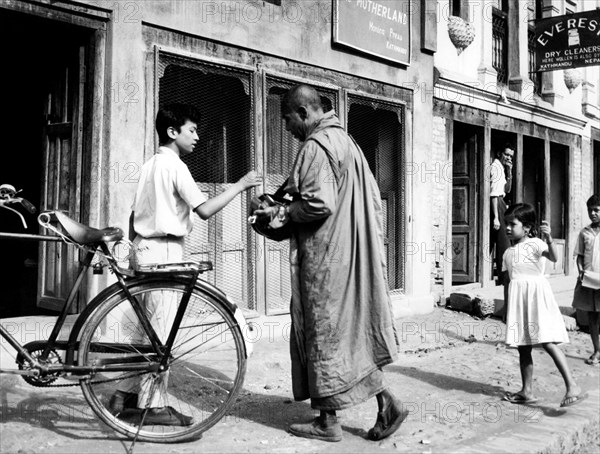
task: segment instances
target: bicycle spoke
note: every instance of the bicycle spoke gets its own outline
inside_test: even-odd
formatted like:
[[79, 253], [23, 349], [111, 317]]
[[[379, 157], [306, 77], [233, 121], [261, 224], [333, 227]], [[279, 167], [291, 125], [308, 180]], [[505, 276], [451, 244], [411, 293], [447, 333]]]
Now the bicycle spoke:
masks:
[[[119, 367], [121, 360], [124, 368], [127, 364], [147, 363], [148, 371], [132, 379], [130, 374], [124, 375], [124, 371], [104, 373], [112, 383], [100, 383], [92, 381], [81, 381], [82, 390], [90, 405], [102, 420], [117, 431], [144, 441], [175, 441], [187, 439], [203, 432], [216, 423], [233, 404], [241, 386], [246, 366], [243, 342], [237, 322], [227, 310], [208, 295], [193, 291], [170, 350], [166, 371], [149, 373], [161, 359], [160, 353], [154, 351], [129, 302], [124, 296], [117, 295], [103, 308], [96, 310], [83, 329], [79, 354], [83, 363], [111, 364], [111, 368]], [[161, 341], [166, 341], [178, 307], [186, 286], [167, 281], [145, 285], [141, 282], [130, 291], [139, 302], [144, 301], [144, 310], [151, 314], [148, 320]], [[157, 417], [154, 408], [170, 408], [166, 418]], [[159, 304], [168, 305], [168, 309], [157, 314], [149, 309]], [[152, 409], [145, 416], [145, 421], [140, 425], [142, 412], [145, 407]], [[120, 401], [115, 400], [116, 391], [120, 392]], [[175, 425], [164, 425], [169, 418]]]

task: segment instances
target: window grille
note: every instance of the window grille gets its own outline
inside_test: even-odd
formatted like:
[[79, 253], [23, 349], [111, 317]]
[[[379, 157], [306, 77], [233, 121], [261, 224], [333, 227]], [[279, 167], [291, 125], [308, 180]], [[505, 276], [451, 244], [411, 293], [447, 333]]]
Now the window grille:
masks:
[[[265, 122], [266, 136], [265, 164], [266, 172], [266, 193], [273, 193], [288, 178], [301, 143], [286, 130], [281, 114], [282, 101], [285, 93], [298, 83], [282, 78], [268, 76], [266, 80], [266, 118]], [[276, 242], [265, 239], [266, 283], [266, 311], [268, 315], [288, 312], [291, 295], [289, 261], [289, 242]], [[338, 94], [337, 90], [320, 87], [315, 87], [321, 96], [325, 112], [338, 107]]]
[[508, 78], [508, 26], [507, 13], [496, 8], [493, 8], [492, 21], [493, 39], [492, 44], [493, 48], [492, 61], [492, 65], [497, 72], [497, 81], [501, 84], [507, 84]]
[[529, 78], [533, 83], [534, 93], [540, 96], [541, 90], [541, 73], [536, 71], [536, 64], [535, 60], [536, 44], [534, 27], [529, 26], [528, 33], [528, 44], [529, 66]]
[[356, 95], [348, 95], [348, 131], [360, 146], [378, 183], [382, 199], [384, 215], [384, 238], [389, 286], [391, 290], [404, 288], [405, 245], [404, 230], [405, 207], [404, 198], [405, 191], [404, 168], [404, 105], [394, 104]]
[[[246, 71], [160, 52], [158, 62], [158, 90], [159, 106], [175, 102], [191, 103], [200, 110], [201, 118], [198, 130], [199, 140], [194, 152], [182, 158], [189, 168], [200, 189], [210, 198], [222, 192], [254, 167], [254, 138], [253, 75]], [[194, 214], [194, 229], [186, 239], [185, 259], [213, 261], [214, 270], [202, 276], [219, 287], [240, 306], [256, 309], [254, 283], [256, 279], [253, 237], [247, 223], [248, 204], [251, 194], [246, 192], [239, 195], [219, 213], [204, 221]]]

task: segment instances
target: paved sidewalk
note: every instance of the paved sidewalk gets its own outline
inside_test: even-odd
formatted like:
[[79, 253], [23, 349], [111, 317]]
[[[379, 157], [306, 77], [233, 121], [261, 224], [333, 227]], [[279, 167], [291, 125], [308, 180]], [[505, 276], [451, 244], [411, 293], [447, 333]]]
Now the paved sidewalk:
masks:
[[[584, 445], [589, 452], [600, 452], [600, 442], [597, 438], [600, 424], [600, 368], [583, 364], [592, 349], [589, 334], [570, 331], [571, 342], [562, 346], [574, 375], [589, 397], [578, 405], [566, 408], [558, 407], [564, 393], [563, 381], [548, 355], [541, 349], [534, 349], [535, 390], [540, 402], [529, 406], [511, 404], [500, 399], [505, 391], [517, 391], [521, 384], [517, 350], [506, 348], [504, 344], [505, 324], [494, 318], [478, 319], [470, 315], [437, 307], [429, 314], [397, 319], [401, 350], [399, 360], [385, 369], [388, 385], [411, 413], [396, 435], [377, 443], [366, 440], [366, 432], [374, 424], [377, 406], [374, 399], [351, 409], [339, 412], [343, 428], [343, 440], [339, 443], [330, 443], [293, 437], [286, 432], [291, 423], [309, 420], [315, 415], [306, 402], [292, 402], [288, 346], [289, 316], [262, 317], [251, 320], [255, 324], [254, 353], [249, 360], [244, 389], [233, 411], [199, 440], [175, 445], [136, 444], [135, 453], [251, 452], [278, 453], [310, 452], [471, 453], [577, 453]], [[97, 453], [124, 453], [130, 444], [98, 422], [87, 407], [78, 388], [43, 390], [30, 387], [16, 377], [1, 376], [0, 452], [45, 453], [82, 452]], [[569, 298], [568, 281], [550, 280], [563, 305]], [[28, 336], [45, 325], [38, 320], [21, 320], [21, 327]], [[9, 367], [3, 355], [0, 361], [2, 367]], [[6, 319], [1, 323], [15, 323], [15, 319]]]

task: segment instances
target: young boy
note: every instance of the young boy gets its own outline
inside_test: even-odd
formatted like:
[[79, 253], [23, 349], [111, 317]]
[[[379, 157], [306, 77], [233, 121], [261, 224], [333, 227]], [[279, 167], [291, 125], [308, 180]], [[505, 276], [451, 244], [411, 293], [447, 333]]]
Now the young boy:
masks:
[[[180, 158], [192, 152], [199, 138], [197, 132], [200, 115], [195, 107], [183, 104], [171, 104], [160, 109], [156, 118], [156, 125], [160, 146], [156, 154], [143, 165], [137, 188], [130, 218], [129, 235], [135, 246], [137, 264], [182, 262], [185, 236], [191, 232], [193, 226], [192, 211], [205, 220], [221, 210], [240, 193], [261, 183], [261, 178], [253, 170], [220, 194], [208, 200], [197, 186], [187, 166]], [[140, 380], [128, 379], [121, 383], [109, 403], [110, 412], [117, 414], [125, 410], [149, 408], [143, 425], [192, 425], [192, 418], [182, 414], [166, 404], [166, 377], [154, 385], [156, 392], [151, 392], [152, 378], [146, 376]], [[144, 301], [154, 326], [169, 326], [173, 315], [168, 313], [169, 306], [167, 301]]]
[[580, 231], [574, 251], [579, 275], [574, 294], [573, 307], [580, 310], [587, 312], [591, 337], [594, 350], [591, 356], [585, 360], [585, 364], [596, 365], [600, 363], [599, 329], [600, 309], [600, 194], [594, 194], [587, 201], [587, 209], [591, 224], [585, 227]]

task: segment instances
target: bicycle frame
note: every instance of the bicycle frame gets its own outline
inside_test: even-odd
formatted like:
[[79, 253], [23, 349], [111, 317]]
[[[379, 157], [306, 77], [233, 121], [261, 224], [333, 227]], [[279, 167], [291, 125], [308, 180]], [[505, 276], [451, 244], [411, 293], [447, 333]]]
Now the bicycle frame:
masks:
[[[243, 330], [247, 325], [244, 316], [234, 303], [220, 290], [198, 277], [202, 272], [212, 270], [211, 262], [193, 262], [139, 265], [134, 244], [123, 239], [123, 231], [116, 227], [97, 229], [81, 224], [59, 211], [40, 213], [37, 222], [57, 235], [37, 235], [0, 232], [0, 239], [36, 241], [63, 241], [84, 250], [80, 257], [79, 271], [47, 340], [36, 340], [23, 345], [0, 323], [0, 334], [17, 352], [18, 371], [0, 369], [0, 373], [19, 374], [30, 385], [42, 387], [75, 385], [53, 384], [59, 378], [68, 376], [78, 380], [84, 396], [96, 416], [114, 430], [133, 439], [132, 449], [136, 440], [166, 442], [183, 441], [199, 435], [214, 425], [234, 403], [241, 388], [251, 346], [244, 341]], [[74, 309], [80, 289], [90, 268], [95, 270], [107, 267], [117, 280], [96, 295], [76, 318], [66, 341], [57, 339], [69, 314]], [[33, 214], [36, 208], [26, 200], [15, 196], [18, 192], [10, 185], [0, 185], [0, 208], [7, 208], [19, 215], [25, 228], [27, 223], [21, 213], [7, 206], [18, 202]], [[129, 387], [129, 380], [139, 381], [135, 392], [121, 391], [120, 385]], [[123, 258], [114, 248], [124, 244], [130, 247], [129, 255]], [[158, 304], [168, 307], [170, 320], [166, 323]], [[198, 392], [190, 394], [189, 389], [199, 379], [201, 383]], [[120, 267], [122, 261], [135, 263], [133, 269]], [[129, 401], [119, 399], [123, 394], [133, 396]], [[165, 424], [174, 430], [154, 429]], [[198, 394], [208, 389], [206, 397]], [[184, 383], [189, 386], [179, 386], [172, 383]]]
[[[9, 373], [23, 375], [34, 375], [67, 372], [76, 375], [85, 375], [99, 370], [108, 371], [148, 371], [152, 372], [164, 369], [167, 365], [170, 352], [165, 346], [171, 345], [175, 337], [200, 273], [213, 267], [209, 265], [190, 266], [186, 269], [177, 268], [176, 263], [174, 269], [167, 266], [146, 269], [138, 274], [146, 277], [156, 275], [172, 278], [184, 276], [188, 281], [166, 344], [162, 344], [139, 301], [130, 292], [125, 279], [127, 275], [118, 268], [106, 243], [102, 242], [90, 246], [83, 259], [76, 279], [70, 291], [65, 304], [59, 314], [49, 338], [44, 341], [33, 341], [45, 345], [39, 358], [33, 358], [27, 349], [0, 324], [0, 334], [33, 368], [22, 371], [0, 369], [0, 373]], [[152, 344], [150, 352], [162, 358], [160, 364], [152, 365], [123, 364], [123, 360], [114, 366], [104, 363], [101, 367], [79, 366], [74, 356], [79, 346], [77, 338], [85, 320], [91, 311], [83, 311], [79, 316], [67, 342], [57, 340], [68, 314], [73, 306], [82, 283], [92, 263], [93, 259], [99, 251], [108, 259], [108, 266], [117, 278], [117, 283], [112, 285], [125, 293], [140, 321]], [[0, 239], [12, 239], [46, 241], [62, 241], [59, 237], [43, 235], [0, 233]], [[65, 350], [65, 362], [57, 365], [43, 363], [54, 349]], [[89, 306], [94, 308], [103, 302], [104, 298]], [[135, 363], [135, 356], [128, 358], [128, 362]]]

